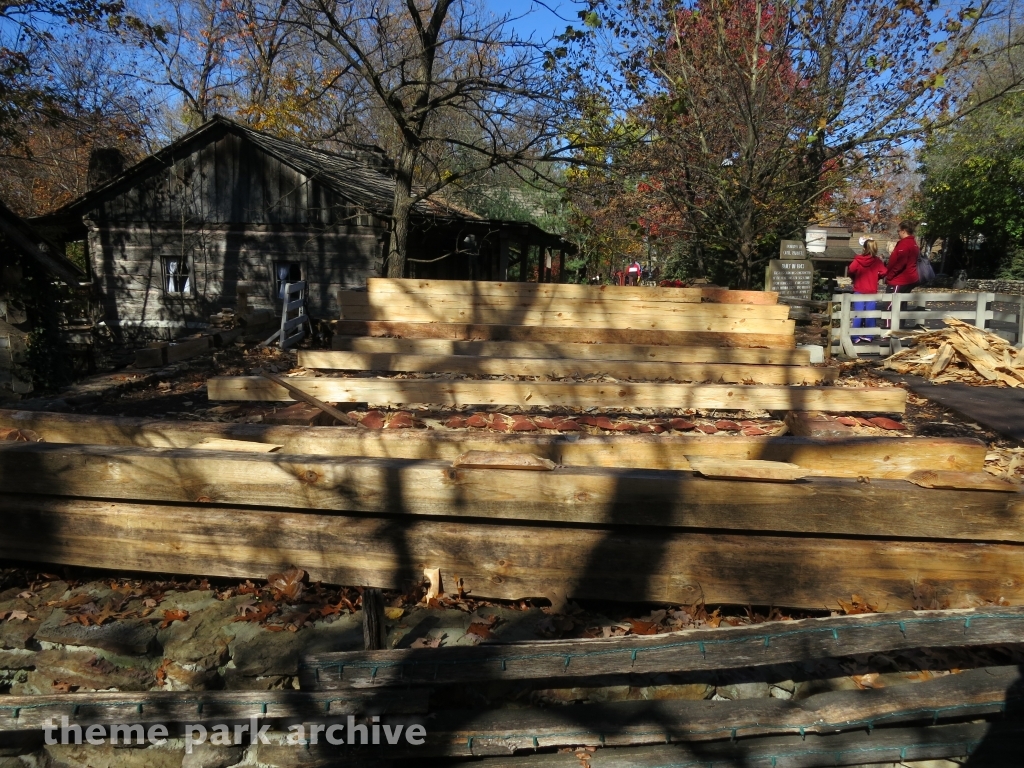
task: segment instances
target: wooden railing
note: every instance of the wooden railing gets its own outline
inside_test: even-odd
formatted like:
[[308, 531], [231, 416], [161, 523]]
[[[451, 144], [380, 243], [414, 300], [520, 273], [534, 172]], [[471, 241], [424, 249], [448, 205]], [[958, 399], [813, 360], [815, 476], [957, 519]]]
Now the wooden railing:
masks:
[[[833, 296], [830, 312], [832, 320], [829, 337], [830, 353], [857, 357], [862, 354], [892, 354], [900, 349], [899, 337], [890, 334], [893, 330], [907, 329], [921, 325], [928, 327], [942, 327], [942, 317], [950, 316], [997, 334], [1019, 347], [1024, 339], [1024, 297], [992, 293], [928, 292], [915, 292], [902, 294], [837, 294]], [[853, 327], [853, 321], [858, 318], [875, 320], [876, 327]], [[876, 302], [873, 310], [855, 309], [853, 303]], [[867, 338], [868, 342], [854, 343], [853, 337]]]

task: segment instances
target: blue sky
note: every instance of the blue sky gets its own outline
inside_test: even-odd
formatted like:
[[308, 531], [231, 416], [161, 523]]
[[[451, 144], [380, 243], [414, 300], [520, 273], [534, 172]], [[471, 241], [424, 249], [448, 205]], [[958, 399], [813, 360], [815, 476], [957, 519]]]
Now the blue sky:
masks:
[[578, 23], [577, 11], [584, 6], [574, 0], [543, 0], [543, 4], [534, 0], [489, 0], [488, 4], [496, 15], [507, 14], [521, 18], [512, 26], [523, 37], [535, 36], [537, 40], [544, 40], [555, 34], [561, 34], [569, 23]]

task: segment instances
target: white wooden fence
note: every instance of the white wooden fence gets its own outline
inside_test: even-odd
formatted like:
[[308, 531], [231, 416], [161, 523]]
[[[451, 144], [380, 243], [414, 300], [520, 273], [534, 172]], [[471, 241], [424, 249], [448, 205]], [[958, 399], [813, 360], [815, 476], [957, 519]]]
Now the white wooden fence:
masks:
[[[890, 331], [915, 327], [919, 324], [934, 328], [943, 327], [942, 318], [951, 316], [999, 335], [1020, 348], [1024, 339], [1024, 297], [993, 293], [949, 293], [913, 292], [900, 294], [835, 294], [830, 305], [831, 326], [829, 339], [831, 353], [856, 357], [862, 354], [886, 355], [899, 351], [899, 337], [890, 336]], [[854, 318], [875, 318], [876, 327], [852, 327]], [[854, 310], [853, 303], [876, 302], [875, 310]], [[865, 338], [869, 341], [854, 344], [853, 337]]]

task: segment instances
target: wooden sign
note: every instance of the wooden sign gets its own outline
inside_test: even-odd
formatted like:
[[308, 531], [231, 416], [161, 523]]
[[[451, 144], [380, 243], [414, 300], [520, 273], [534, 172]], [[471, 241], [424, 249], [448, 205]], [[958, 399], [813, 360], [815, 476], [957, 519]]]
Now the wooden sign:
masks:
[[807, 256], [805, 243], [798, 240], [782, 240], [780, 244], [780, 258], [784, 260], [802, 259], [806, 259]]
[[814, 272], [813, 263], [809, 260], [788, 260], [777, 259], [770, 261], [766, 276], [766, 283], [765, 290], [778, 292], [780, 297], [810, 300], [812, 296]]

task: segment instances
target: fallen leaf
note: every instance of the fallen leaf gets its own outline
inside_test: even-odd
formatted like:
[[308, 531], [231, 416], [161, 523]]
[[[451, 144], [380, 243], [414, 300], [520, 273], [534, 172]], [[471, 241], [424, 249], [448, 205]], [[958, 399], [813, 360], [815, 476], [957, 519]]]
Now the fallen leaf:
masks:
[[434, 638], [426, 637], [421, 637], [416, 639], [410, 644], [409, 648], [439, 648], [446, 635]]
[[268, 578], [268, 585], [276, 599], [284, 598], [293, 601], [298, 600], [302, 594], [304, 587], [302, 580], [306, 575], [303, 569], [292, 567], [282, 573], [271, 574]]
[[404, 613], [404, 609], [400, 607], [386, 607], [384, 610], [385, 617], [390, 620], [397, 620], [401, 618]]
[[28, 613], [23, 610], [12, 610], [7, 616], [6, 621], [23, 621], [28, 619]]
[[163, 614], [163, 621], [160, 626], [160, 629], [165, 629], [172, 623], [175, 621], [184, 621], [189, 617], [189, 612], [185, 610], [165, 610]]
[[652, 635], [657, 633], [657, 624], [634, 619], [630, 619], [626, 622], [630, 625], [634, 634], [641, 635]]
[[860, 689], [866, 689], [878, 687], [884, 687], [884, 685], [875, 685], [879, 677], [879, 673], [868, 673], [863, 675], [854, 675], [850, 677]]
[[484, 639], [492, 639], [496, 636], [494, 634], [490, 629], [491, 625], [479, 622], [475, 622], [470, 624], [467, 630], [467, 634], [472, 634]]

